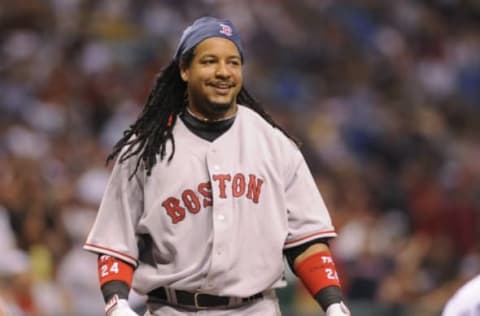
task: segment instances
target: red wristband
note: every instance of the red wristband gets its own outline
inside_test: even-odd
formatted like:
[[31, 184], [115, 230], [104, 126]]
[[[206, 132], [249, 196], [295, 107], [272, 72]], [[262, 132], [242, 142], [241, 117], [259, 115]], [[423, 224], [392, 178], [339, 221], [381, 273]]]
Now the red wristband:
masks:
[[321, 252], [313, 254], [300, 262], [295, 266], [296, 273], [310, 293], [310, 294], [314, 295], [324, 288], [333, 285], [340, 287], [339, 279], [336, 271], [334, 262], [329, 251], [326, 250]]
[[101, 255], [98, 259], [98, 272], [100, 284], [102, 286], [106, 283], [113, 280], [122, 281], [126, 283], [130, 288], [132, 283], [133, 275], [133, 267], [129, 264], [123, 261], [111, 256], [105, 255]]

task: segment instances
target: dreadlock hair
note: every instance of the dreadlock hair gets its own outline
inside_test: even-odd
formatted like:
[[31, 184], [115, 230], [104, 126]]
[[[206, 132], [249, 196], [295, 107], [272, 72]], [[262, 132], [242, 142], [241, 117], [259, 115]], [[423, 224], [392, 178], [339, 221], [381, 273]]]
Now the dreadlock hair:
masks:
[[[172, 131], [179, 113], [183, 112], [187, 104], [186, 95], [187, 86], [180, 76], [179, 63], [174, 60], [161, 70], [147, 99], [142, 112], [134, 123], [123, 132], [123, 136], [114, 146], [112, 151], [105, 160], [107, 164], [121, 152], [119, 159], [120, 164], [133, 156], [139, 156], [130, 178], [134, 176], [143, 161], [147, 176], [151, 176], [151, 171], [157, 161], [157, 154], [162, 161], [166, 155], [166, 141], [172, 141], [172, 151], [168, 157], [168, 161], [172, 160], [175, 150], [175, 142]], [[258, 102], [242, 87], [237, 97], [237, 103], [246, 106], [258, 113], [270, 124], [281, 131], [299, 147], [300, 143], [285, 130], [276, 123], [273, 119], [264, 109], [262, 105]], [[195, 46], [181, 56], [181, 63], [188, 67], [193, 59]]]

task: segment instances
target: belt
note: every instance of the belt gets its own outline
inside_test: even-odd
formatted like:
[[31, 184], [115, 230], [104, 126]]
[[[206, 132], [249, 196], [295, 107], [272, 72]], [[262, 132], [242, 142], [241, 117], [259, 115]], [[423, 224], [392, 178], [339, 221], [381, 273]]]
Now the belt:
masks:
[[225, 296], [218, 296], [200, 292], [193, 292], [195, 293], [180, 290], [176, 290], [169, 288], [162, 287], [155, 289], [148, 293], [148, 297], [152, 302], [159, 301], [172, 305], [192, 309], [203, 309], [228, 308], [237, 307], [264, 297], [262, 292], [245, 298]]

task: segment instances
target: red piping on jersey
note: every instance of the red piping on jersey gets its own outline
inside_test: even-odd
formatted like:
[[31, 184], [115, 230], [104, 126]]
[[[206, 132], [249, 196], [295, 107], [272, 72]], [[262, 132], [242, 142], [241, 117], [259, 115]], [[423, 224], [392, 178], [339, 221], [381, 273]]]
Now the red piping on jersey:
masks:
[[297, 239], [291, 240], [286, 242], [285, 245], [289, 245], [290, 244], [299, 242], [309, 238], [314, 237], [320, 235], [331, 233], [335, 233], [335, 230], [331, 230], [327, 231], [323, 231], [314, 233]]
[[102, 250], [106, 250], [125, 257], [137, 263], [138, 261], [137, 259], [133, 257], [118, 251], [105, 247], [89, 243], [86, 243], [85, 246], [86, 246], [99, 249]]

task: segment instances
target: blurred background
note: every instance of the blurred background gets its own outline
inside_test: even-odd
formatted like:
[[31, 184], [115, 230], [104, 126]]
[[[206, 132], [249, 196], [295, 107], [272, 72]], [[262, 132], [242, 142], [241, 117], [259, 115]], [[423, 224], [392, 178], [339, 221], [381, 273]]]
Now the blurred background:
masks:
[[[94, 217], [110, 171], [104, 160], [121, 133], [138, 115], [158, 71], [169, 62], [183, 29], [199, 16], [208, 15], [232, 19], [239, 30], [246, 49], [245, 86], [281, 124], [304, 143], [302, 149], [327, 204], [339, 235], [331, 244], [349, 306], [355, 316], [438, 315], [446, 301], [457, 288], [480, 271], [480, 2], [475, 0], [398, 1], [372, 0], [353, 1], [305, 0], [193, 1], [179, 0], [0, 0], [0, 299], [13, 315], [50, 316], [60, 315], [89, 316], [103, 315], [103, 303], [97, 283], [96, 257], [80, 249]], [[287, 271], [290, 286], [278, 291], [285, 316], [323, 315], [291, 273]]]

